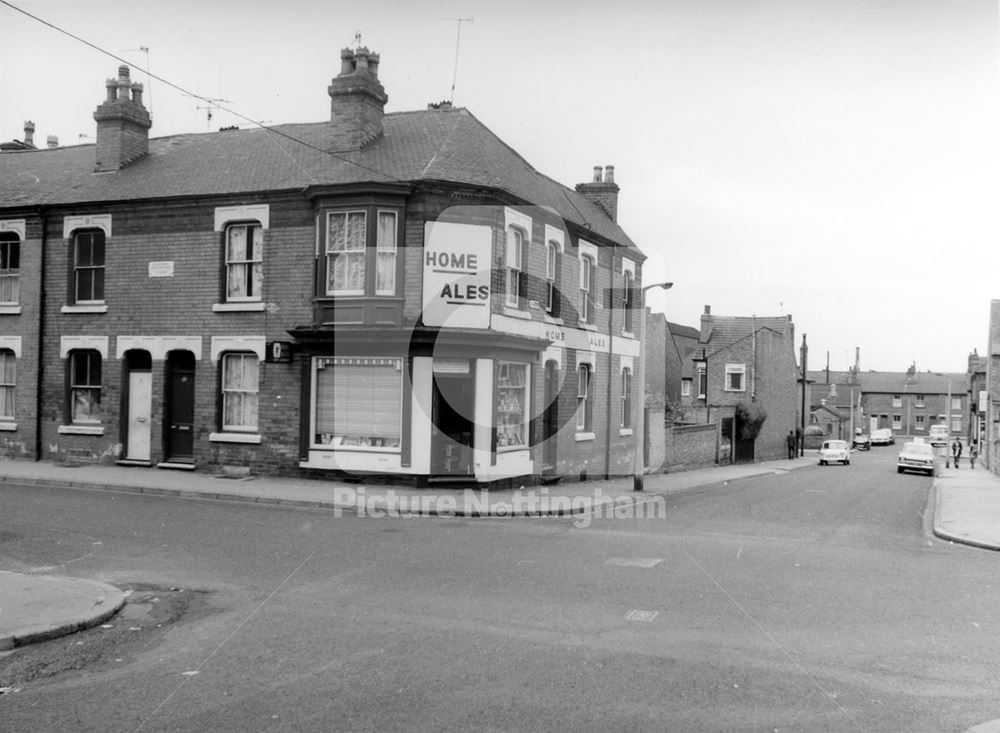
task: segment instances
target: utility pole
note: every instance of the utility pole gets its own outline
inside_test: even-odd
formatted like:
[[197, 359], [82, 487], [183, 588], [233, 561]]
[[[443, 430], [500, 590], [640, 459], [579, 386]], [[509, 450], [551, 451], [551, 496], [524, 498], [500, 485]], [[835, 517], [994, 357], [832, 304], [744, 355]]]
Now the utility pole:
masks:
[[808, 349], [806, 341], [806, 334], [803, 332], [802, 343], [800, 350], [800, 357], [802, 374], [801, 381], [801, 402], [800, 431], [801, 435], [800, 456], [804, 456], [805, 431], [806, 427], [806, 407], [807, 361]]

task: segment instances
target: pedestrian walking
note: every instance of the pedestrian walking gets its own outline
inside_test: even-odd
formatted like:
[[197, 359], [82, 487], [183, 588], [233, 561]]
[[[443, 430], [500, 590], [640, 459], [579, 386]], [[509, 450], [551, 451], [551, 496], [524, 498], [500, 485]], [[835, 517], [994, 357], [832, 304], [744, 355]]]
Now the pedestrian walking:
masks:
[[794, 431], [790, 430], [786, 438], [787, 456], [788, 459], [793, 459], [796, 455], [797, 442]]
[[969, 455], [970, 464], [970, 468], [974, 469], [976, 459], [978, 455], [978, 447], [976, 441], [972, 441], [970, 444]]
[[959, 468], [959, 463], [962, 453], [962, 445], [960, 441], [956, 440], [952, 446], [952, 452], [954, 465], [956, 469]]

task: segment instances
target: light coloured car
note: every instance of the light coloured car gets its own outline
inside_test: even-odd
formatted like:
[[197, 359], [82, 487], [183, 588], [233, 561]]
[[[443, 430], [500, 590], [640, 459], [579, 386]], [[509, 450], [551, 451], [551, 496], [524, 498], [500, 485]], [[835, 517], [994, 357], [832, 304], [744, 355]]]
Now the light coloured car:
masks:
[[929, 444], [936, 447], [948, 446], [949, 442], [949, 434], [950, 432], [947, 425], [940, 424], [938, 425], [932, 425], [929, 430]]
[[871, 432], [870, 441], [871, 445], [891, 445], [895, 443], [894, 436], [891, 429], [887, 428], [878, 429]]
[[897, 463], [897, 472], [902, 474], [906, 470], [923, 472], [933, 476], [935, 472], [935, 455], [934, 448], [930, 443], [920, 442], [907, 442], [898, 454]]
[[850, 449], [847, 442], [843, 440], [828, 440], [823, 442], [822, 446], [819, 451], [819, 465], [827, 465], [832, 462], [840, 462], [846, 465], [850, 465]]

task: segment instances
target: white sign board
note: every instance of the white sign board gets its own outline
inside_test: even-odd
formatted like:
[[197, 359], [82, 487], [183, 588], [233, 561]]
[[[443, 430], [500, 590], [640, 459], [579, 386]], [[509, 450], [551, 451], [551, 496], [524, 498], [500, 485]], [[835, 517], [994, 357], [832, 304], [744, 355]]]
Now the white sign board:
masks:
[[425, 239], [423, 257], [423, 323], [429, 326], [486, 329], [490, 327], [490, 309], [492, 229], [488, 226], [435, 222], [427, 222], [425, 226]]

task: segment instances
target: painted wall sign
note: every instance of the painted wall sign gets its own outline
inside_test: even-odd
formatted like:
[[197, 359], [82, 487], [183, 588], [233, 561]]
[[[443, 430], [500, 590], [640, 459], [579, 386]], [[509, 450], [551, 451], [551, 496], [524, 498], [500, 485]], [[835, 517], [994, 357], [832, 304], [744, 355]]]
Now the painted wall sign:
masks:
[[423, 258], [423, 322], [429, 326], [485, 329], [490, 327], [491, 256], [492, 232], [491, 227], [456, 223], [427, 222], [425, 226], [425, 240]]
[[157, 261], [148, 263], [148, 275], [151, 278], [166, 277], [173, 277], [174, 273], [174, 261]]

